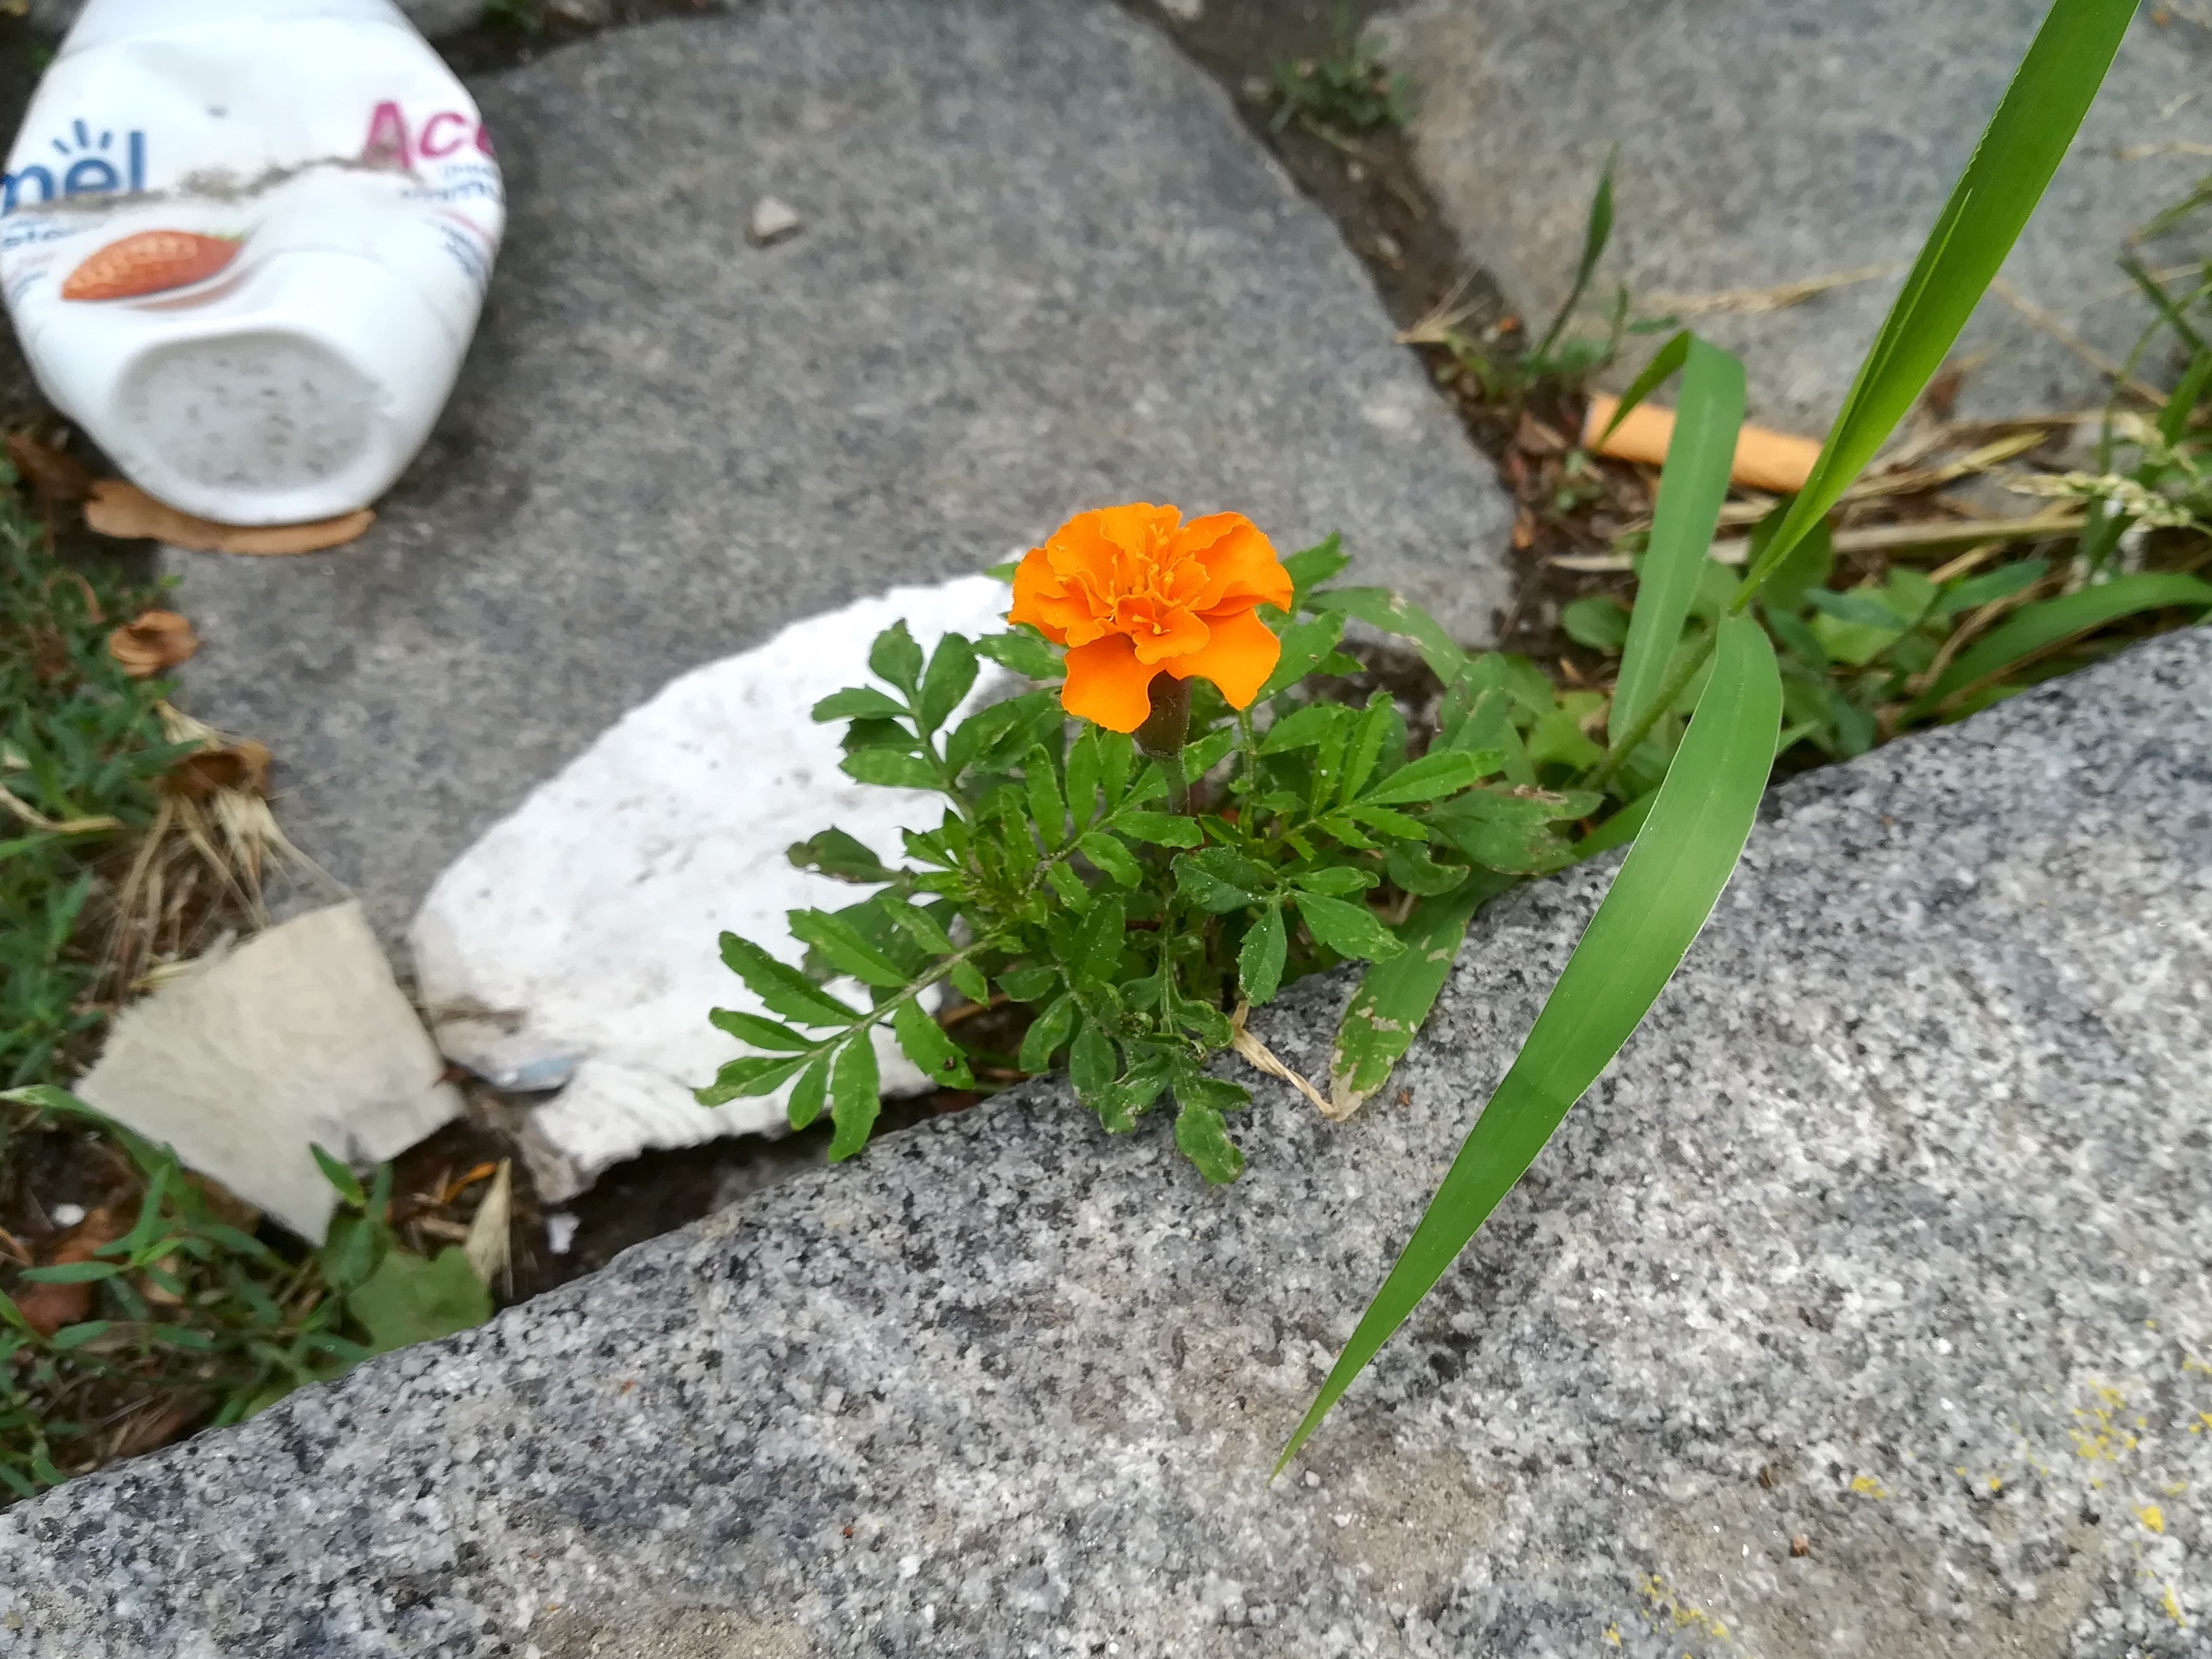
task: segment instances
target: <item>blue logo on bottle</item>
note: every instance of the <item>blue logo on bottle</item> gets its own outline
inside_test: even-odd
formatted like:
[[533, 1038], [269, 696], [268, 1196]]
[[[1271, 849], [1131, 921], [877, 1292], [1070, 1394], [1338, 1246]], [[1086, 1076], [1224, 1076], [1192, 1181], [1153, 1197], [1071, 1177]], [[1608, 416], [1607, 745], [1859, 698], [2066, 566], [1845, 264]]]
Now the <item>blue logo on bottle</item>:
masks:
[[[86, 121], [78, 118], [65, 137], [52, 139], [52, 147], [60, 159], [57, 164], [32, 163], [6, 173], [0, 191], [0, 214], [12, 213], [21, 206], [43, 205], [59, 198], [141, 191], [146, 188], [147, 142], [143, 130], [129, 131], [118, 155], [114, 131], [103, 130], [95, 137]], [[27, 194], [35, 186], [35, 199]]]

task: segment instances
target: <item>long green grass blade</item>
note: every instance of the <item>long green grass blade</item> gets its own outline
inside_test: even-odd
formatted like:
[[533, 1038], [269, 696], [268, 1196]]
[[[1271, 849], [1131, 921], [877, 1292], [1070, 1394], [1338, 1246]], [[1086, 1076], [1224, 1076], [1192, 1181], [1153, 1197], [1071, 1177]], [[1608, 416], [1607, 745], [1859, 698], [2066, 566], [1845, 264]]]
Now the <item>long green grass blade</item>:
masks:
[[1739, 608], [1815, 522], [1825, 517], [1909, 409], [1938, 368], [1996, 273], [2061, 162], [2118, 48], [2138, 0], [2056, 0], [1922, 251], [1856, 378], [1809, 477], [1765, 556], [1747, 574]]
[[2000, 627], [1961, 653], [1910, 711], [1917, 717], [1946, 702], [2087, 632], [2140, 612], [2172, 607], [2212, 608], [2212, 585], [2192, 576], [2172, 573], [2147, 573], [2118, 577], [2110, 582], [2024, 607]]
[[1547, 357], [1583, 295], [1609, 241], [1614, 211], [1612, 179], [1614, 158], [1609, 155], [1593, 198], [1586, 222], [1585, 239], [1575, 279], [1566, 297], [1530, 358], [1540, 362]]
[[1610, 418], [1597, 437], [1596, 445], [1602, 445], [1629, 414], [1666, 380], [1680, 369], [1686, 361], [1692, 340], [1695, 337], [1688, 330], [1678, 331], [1663, 344], [1620, 396]]
[[1687, 343], [1678, 405], [1608, 720], [1608, 733], [1616, 738], [1635, 728], [1658, 696], [1698, 588], [1722, 507], [1726, 499], [1737, 439], [1745, 412], [1745, 372], [1740, 360], [1693, 335]]
[[1713, 670], [1690, 727], [1640, 835], [1542, 1010], [1513, 1066], [1481, 1115], [1415, 1231], [1276, 1466], [1279, 1474], [1344, 1392], [1449, 1266], [1650, 1009], [1708, 918], [1740, 856], [1771, 769], [1782, 708], [1778, 662], [1761, 628], [1746, 617], [1722, 623]]

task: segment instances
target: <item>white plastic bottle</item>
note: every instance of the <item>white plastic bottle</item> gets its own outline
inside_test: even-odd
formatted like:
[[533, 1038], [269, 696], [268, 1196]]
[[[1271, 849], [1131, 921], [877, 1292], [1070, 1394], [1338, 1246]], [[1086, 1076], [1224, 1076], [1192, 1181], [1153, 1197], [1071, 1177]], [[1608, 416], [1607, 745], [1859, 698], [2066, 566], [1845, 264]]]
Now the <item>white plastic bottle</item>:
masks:
[[501, 179], [474, 101], [391, 0], [91, 0], [37, 91], [9, 159], [0, 209], [0, 289], [41, 386], [148, 494], [218, 522], [257, 526], [319, 520], [365, 506], [386, 489], [421, 447], [451, 389], [476, 321], [505, 221]]

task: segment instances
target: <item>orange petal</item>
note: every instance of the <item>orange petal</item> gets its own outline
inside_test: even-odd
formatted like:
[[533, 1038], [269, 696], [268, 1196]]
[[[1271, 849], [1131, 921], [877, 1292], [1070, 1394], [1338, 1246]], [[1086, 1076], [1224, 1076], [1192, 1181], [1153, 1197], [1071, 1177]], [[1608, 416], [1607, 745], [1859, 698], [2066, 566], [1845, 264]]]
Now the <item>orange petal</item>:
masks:
[[1211, 635], [1207, 646], [1196, 653], [1164, 661], [1161, 667], [1178, 678], [1203, 678], [1213, 682], [1234, 708], [1247, 708], [1274, 670], [1281, 655], [1280, 641], [1250, 608], [1224, 612], [1217, 611], [1204, 617]]
[[1267, 538], [1242, 514], [1224, 513], [1201, 518], [1183, 527], [1176, 538], [1177, 550], [1201, 562], [1209, 573], [1206, 590], [1194, 603], [1200, 611], [1233, 604], [1267, 604], [1287, 609], [1294, 587]]
[[1192, 611], [1180, 607], [1152, 606], [1152, 615], [1141, 622], [1133, 622], [1125, 609], [1121, 628], [1132, 640], [1138, 660], [1150, 665], [1204, 650], [1209, 640], [1209, 626]]
[[1014, 576], [1012, 605], [1007, 618], [1009, 623], [1034, 625], [1054, 643], [1066, 644], [1062, 626], [1043, 607], [1051, 603], [1055, 615], [1064, 604], [1059, 581], [1044, 548], [1035, 548], [1025, 554]]
[[1151, 714], [1150, 685], [1158, 669], [1139, 663], [1129, 639], [1115, 634], [1070, 649], [1066, 659], [1066, 678], [1061, 698], [1067, 713], [1115, 732], [1133, 732]]
[[1139, 502], [1106, 508], [1083, 517], [1097, 519], [1099, 534], [1127, 553], [1149, 562], [1155, 560], [1175, 536], [1182, 516], [1177, 507]]

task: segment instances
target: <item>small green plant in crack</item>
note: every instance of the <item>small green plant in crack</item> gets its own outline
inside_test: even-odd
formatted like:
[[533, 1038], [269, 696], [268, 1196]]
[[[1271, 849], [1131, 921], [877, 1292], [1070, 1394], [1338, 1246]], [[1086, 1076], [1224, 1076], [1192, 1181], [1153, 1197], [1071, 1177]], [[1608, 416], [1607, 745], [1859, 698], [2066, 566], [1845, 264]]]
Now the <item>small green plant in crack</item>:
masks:
[[1322, 57], [1279, 63], [1274, 74], [1273, 129], [1279, 133], [1295, 122], [1328, 141], [1340, 142], [1347, 135], [1403, 126], [1409, 117], [1407, 85], [1403, 76], [1393, 75], [1361, 40], [1343, 9], [1339, 8], [1331, 49]]
[[392, 1167], [381, 1165], [368, 1185], [318, 1147], [314, 1154], [337, 1194], [337, 1211], [320, 1249], [278, 1248], [258, 1235], [250, 1208], [180, 1166], [176, 1156], [50, 1085], [0, 1093], [0, 1200], [16, 1211], [25, 1171], [62, 1156], [80, 1165], [80, 1189], [100, 1194], [96, 1207], [43, 1249], [37, 1264], [22, 1260], [11, 1233], [0, 1250], [0, 1497], [24, 1497], [116, 1458], [160, 1445], [195, 1424], [233, 1422], [259, 1411], [302, 1384], [331, 1379], [374, 1354], [480, 1324], [491, 1312], [489, 1291], [459, 1246], [427, 1258], [399, 1248], [390, 1224]]

